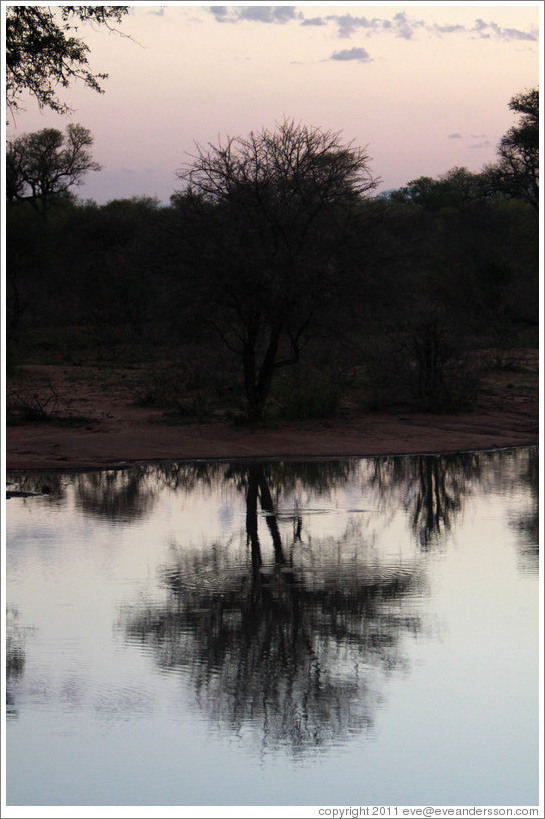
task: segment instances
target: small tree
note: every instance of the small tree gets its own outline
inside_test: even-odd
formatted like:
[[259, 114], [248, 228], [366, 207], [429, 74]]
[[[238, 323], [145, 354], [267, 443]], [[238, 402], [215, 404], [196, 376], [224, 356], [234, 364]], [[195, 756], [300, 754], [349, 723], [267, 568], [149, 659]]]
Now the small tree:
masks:
[[342, 143], [338, 134], [285, 121], [273, 132], [265, 130], [204, 148], [197, 146], [197, 156], [177, 174], [187, 187], [172, 198], [184, 218], [183, 231], [188, 240], [184, 252], [187, 263], [196, 272], [206, 316], [229, 349], [241, 357], [249, 419], [260, 419], [271, 388], [274, 373], [279, 367], [298, 361], [303, 344], [330, 303], [334, 289], [341, 284], [335, 254], [346, 235], [352, 213], [364, 195], [375, 188], [378, 182], [369, 172], [367, 151]]
[[93, 160], [89, 149], [93, 142], [93, 137], [88, 129], [78, 124], [69, 124], [64, 134], [56, 129], [47, 128], [40, 131], [27, 134], [8, 142], [6, 162], [6, 191], [9, 202], [27, 201], [45, 217], [50, 205], [56, 200], [71, 196], [71, 188], [80, 184], [87, 172], [100, 170], [101, 166]]
[[55, 11], [48, 6], [26, 5], [9, 5], [6, 9], [5, 27], [6, 47], [6, 97], [8, 109], [13, 112], [20, 108], [20, 96], [26, 91], [35, 98], [41, 108], [47, 107], [59, 113], [66, 113], [70, 108], [57, 97], [57, 86], [67, 87], [73, 79], [80, 79], [93, 90], [103, 94], [100, 81], [107, 78], [107, 74], [101, 73], [93, 74], [88, 67], [89, 48], [82, 38], [72, 35], [78, 31], [77, 23], [89, 22], [111, 28], [111, 21], [119, 23], [129, 9], [124, 6], [103, 7], [99, 6], [63, 6]]

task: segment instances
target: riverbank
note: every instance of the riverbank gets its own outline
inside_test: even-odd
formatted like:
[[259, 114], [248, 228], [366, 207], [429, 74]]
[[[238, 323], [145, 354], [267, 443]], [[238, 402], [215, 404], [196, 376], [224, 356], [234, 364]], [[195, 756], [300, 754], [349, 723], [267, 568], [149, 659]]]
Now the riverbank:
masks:
[[65, 404], [66, 410], [41, 421], [21, 421], [7, 428], [5, 462], [8, 471], [33, 470], [61, 470], [114, 467], [137, 461], [179, 460], [209, 458], [310, 458], [453, 452], [533, 445], [539, 441], [539, 411], [538, 354], [537, 350], [528, 352], [524, 366], [515, 371], [499, 371], [488, 376], [477, 406], [471, 412], [436, 414], [405, 412], [383, 413], [364, 413], [348, 407], [338, 417], [325, 421], [280, 421], [253, 428], [219, 417], [205, 422], [175, 423], [161, 410], [137, 406], [120, 378], [107, 385], [84, 372], [77, 381], [71, 368], [45, 365], [25, 367], [19, 378], [18, 395], [55, 395], [60, 408]]

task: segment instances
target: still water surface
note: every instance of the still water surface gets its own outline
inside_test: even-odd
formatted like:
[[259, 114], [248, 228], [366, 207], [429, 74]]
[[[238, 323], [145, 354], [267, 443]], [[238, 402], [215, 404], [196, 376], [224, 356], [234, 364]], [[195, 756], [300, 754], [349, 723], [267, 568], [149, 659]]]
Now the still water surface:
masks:
[[126, 470], [72, 474], [10, 476], [12, 490], [39, 493], [7, 501], [7, 805], [532, 805], [538, 802], [538, 454], [536, 448], [493, 453], [292, 463], [192, 463], [136, 466]]

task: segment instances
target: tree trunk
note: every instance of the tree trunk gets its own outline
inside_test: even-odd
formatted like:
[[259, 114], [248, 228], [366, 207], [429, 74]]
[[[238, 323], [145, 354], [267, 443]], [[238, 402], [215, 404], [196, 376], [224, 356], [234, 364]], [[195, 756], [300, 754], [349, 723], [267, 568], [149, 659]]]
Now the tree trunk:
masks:
[[265, 475], [261, 466], [259, 476], [259, 480], [260, 500], [262, 509], [266, 514], [266, 520], [273, 542], [276, 563], [281, 565], [285, 563], [285, 559], [283, 551], [281, 535], [279, 529], [272, 497]]
[[257, 404], [256, 385], [256, 360], [257, 330], [256, 321], [249, 324], [247, 337], [243, 351], [244, 381], [244, 385], [247, 403], [247, 412], [249, 420], [252, 421], [259, 419], [256, 413]]
[[268, 346], [258, 372], [256, 359], [257, 335], [257, 329], [254, 325], [249, 331], [243, 354], [244, 362], [244, 379], [248, 418], [251, 422], [261, 420], [263, 414], [264, 406], [269, 396], [277, 357], [281, 329], [281, 325], [277, 324], [270, 331]]
[[246, 500], [246, 523], [247, 541], [251, 547], [251, 552], [252, 568], [254, 577], [258, 575], [262, 563], [261, 552], [258, 534], [258, 524], [257, 503], [259, 487], [259, 467], [255, 467], [251, 466], [248, 471], [248, 484]]

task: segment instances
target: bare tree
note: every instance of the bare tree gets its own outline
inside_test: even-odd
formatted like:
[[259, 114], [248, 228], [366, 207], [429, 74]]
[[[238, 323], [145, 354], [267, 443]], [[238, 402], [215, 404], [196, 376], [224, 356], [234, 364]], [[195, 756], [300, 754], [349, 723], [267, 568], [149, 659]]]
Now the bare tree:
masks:
[[340, 134], [300, 125], [286, 119], [275, 131], [264, 131], [197, 148], [197, 155], [177, 174], [186, 187], [172, 198], [182, 217], [181, 233], [187, 238], [183, 259], [198, 276], [207, 321], [213, 325], [227, 347], [242, 358], [249, 419], [260, 419], [276, 369], [299, 360], [303, 346], [340, 283], [337, 253], [346, 235], [353, 215], [364, 196], [375, 188], [379, 181], [371, 176], [367, 151], [341, 142]]

